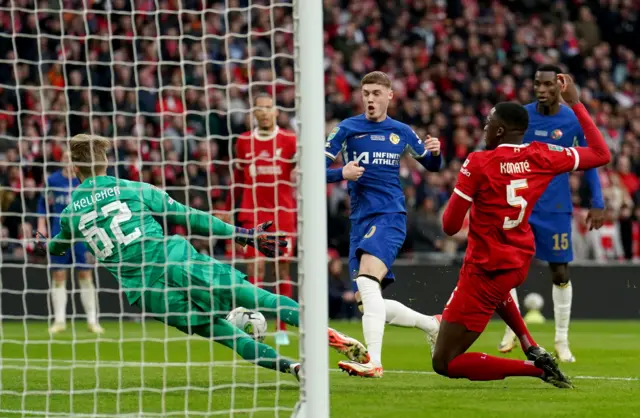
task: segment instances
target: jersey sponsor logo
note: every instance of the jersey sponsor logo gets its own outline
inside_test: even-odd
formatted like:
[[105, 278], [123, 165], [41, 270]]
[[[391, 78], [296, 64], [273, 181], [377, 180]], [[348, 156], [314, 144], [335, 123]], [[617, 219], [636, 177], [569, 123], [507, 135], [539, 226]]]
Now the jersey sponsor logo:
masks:
[[372, 226], [370, 230], [364, 236], [365, 239], [369, 238], [375, 234], [376, 230], [376, 225]]
[[521, 174], [526, 172], [530, 172], [530, 163], [526, 160], [522, 162], [500, 162], [500, 170], [501, 174]]
[[328, 137], [327, 141], [331, 141], [336, 135], [338, 133], [340, 129], [339, 127], [335, 127], [330, 133]]
[[279, 165], [259, 165], [251, 164], [249, 168], [249, 172], [250, 176], [254, 177], [258, 175], [282, 175], [282, 167]]
[[535, 136], [547, 137], [548, 136], [548, 132], [544, 130], [535, 130], [534, 133]]
[[384, 135], [372, 135], [371, 138], [372, 141], [385, 141], [385, 139], [386, 139]]
[[562, 152], [566, 149], [564, 147], [557, 145], [551, 144], [547, 144], [549, 150], [558, 152]]
[[561, 138], [563, 134], [561, 130], [557, 129], [556, 128], [553, 132], [552, 130], [551, 137], [552, 139], [557, 140]]
[[395, 166], [399, 166], [399, 163], [401, 155], [400, 153], [376, 152], [363, 152], [359, 154], [355, 151], [353, 151], [353, 161], [360, 164], [369, 164], [380, 165]]
[[398, 134], [392, 133], [389, 138], [390, 142], [395, 145], [396, 145], [400, 142], [400, 138]]
[[467, 168], [463, 167], [460, 169], [460, 173], [461, 173], [467, 177], [470, 177], [471, 175], [470, 171]]

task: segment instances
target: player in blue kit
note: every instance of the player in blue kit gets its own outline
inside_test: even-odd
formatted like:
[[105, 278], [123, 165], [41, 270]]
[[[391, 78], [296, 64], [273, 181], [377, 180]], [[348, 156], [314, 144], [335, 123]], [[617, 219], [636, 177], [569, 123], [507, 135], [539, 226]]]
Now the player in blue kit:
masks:
[[[87, 250], [83, 242], [75, 242], [73, 250], [62, 256], [50, 256], [50, 265], [52, 280], [51, 296], [54, 315], [54, 321], [49, 330], [52, 335], [66, 330], [66, 317], [67, 295], [66, 283], [69, 268], [76, 267], [81, 300], [87, 318], [88, 331], [99, 334], [104, 332], [103, 328], [98, 324], [96, 308], [96, 294], [91, 271], [92, 266], [88, 264], [85, 255]], [[38, 220], [38, 231], [45, 236], [52, 237], [60, 233], [60, 214], [69, 203], [72, 191], [81, 183], [72, 172], [69, 153], [65, 152], [61, 164], [64, 168], [53, 173], [46, 180], [45, 191], [39, 201], [38, 212], [40, 216]]]
[[[529, 221], [535, 236], [536, 258], [549, 263], [553, 284], [552, 291], [556, 331], [555, 340], [555, 348], [558, 358], [565, 362], [574, 362], [575, 358], [570, 350], [568, 342], [568, 332], [572, 301], [572, 288], [567, 264], [573, 260], [571, 229], [573, 207], [569, 182], [569, 174], [561, 174], [555, 177], [535, 206]], [[524, 136], [524, 144], [536, 141], [557, 145], [567, 148], [574, 146], [587, 146], [584, 133], [572, 108], [560, 103], [560, 87], [557, 80], [557, 75], [562, 73], [561, 69], [552, 65], [542, 65], [535, 73], [534, 88], [537, 101], [525, 106], [529, 114], [529, 126]], [[585, 177], [591, 192], [591, 208], [587, 220], [590, 229], [600, 229], [604, 220], [604, 204], [597, 169], [585, 170]], [[517, 340], [515, 334], [508, 327], [498, 350], [505, 353], [513, 349]], [[513, 299], [517, 301], [515, 288], [512, 292]]]
[[370, 363], [362, 364], [352, 361], [340, 362], [338, 367], [352, 375], [378, 378], [383, 376], [381, 353], [385, 322], [399, 326], [419, 328], [426, 332], [430, 343], [435, 344], [439, 326], [437, 318], [418, 313], [396, 301], [383, 299], [381, 290], [395, 280], [391, 267], [405, 239], [406, 233], [406, 210], [403, 190], [399, 176], [400, 159], [406, 149], [429, 171], [438, 171], [441, 165], [440, 144], [436, 138], [428, 138], [424, 143], [410, 127], [387, 116], [388, 105], [393, 96], [390, 79], [385, 73], [377, 71], [368, 74], [361, 80], [361, 91], [365, 109], [364, 114], [344, 120], [331, 132], [326, 143], [327, 168], [331, 165], [341, 151], [346, 165], [340, 169], [327, 169], [327, 182], [347, 180], [351, 204], [351, 222], [349, 267], [360, 308], [363, 312], [363, 332], [371, 358]]

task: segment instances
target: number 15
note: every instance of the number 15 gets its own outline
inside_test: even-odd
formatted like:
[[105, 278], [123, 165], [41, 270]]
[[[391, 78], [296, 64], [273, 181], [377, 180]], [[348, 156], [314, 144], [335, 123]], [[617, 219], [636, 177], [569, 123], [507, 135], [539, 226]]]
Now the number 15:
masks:
[[559, 251], [557, 250], [566, 250], [569, 248], [568, 233], [563, 233], [561, 234], [555, 234], [554, 233], [553, 238], [554, 243], [553, 250]]

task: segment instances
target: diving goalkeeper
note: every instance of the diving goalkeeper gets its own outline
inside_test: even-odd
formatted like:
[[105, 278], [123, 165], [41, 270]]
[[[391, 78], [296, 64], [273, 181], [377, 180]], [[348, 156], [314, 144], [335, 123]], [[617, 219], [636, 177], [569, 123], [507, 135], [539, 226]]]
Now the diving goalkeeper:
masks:
[[[282, 321], [297, 327], [299, 323], [299, 305], [292, 299], [265, 291], [247, 282], [243, 273], [206, 255], [200, 254], [184, 237], [177, 235], [165, 237], [162, 227], [152, 216], [165, 216], [169, 222], [186, 226], [195, 234], [203, 236], [234, 237], [237, 243], [254, 247], [270, 258], [286, 246], [286, 242], [275, 235], [265, 232], [272, 222], [264, 223], [252, 229], [234, 227], [204, 212], [187, 207], [175, 201], [165, 192], [149, 184], [118, 179], [106, 175], [109, 139], [82, 134], [74, 137], [70, 140], [71, 160], [75, 174], [81, 182], [72, 195], [70, 203], [61, 213], [60, 232], [48, 244], [38, 243], [39, 249], [55, 255], [64, 254], [76, 240], [86, 241], [90, 250], [101, 264], [117, 278], [131, 305], [137, 306], [145, 313], [188, 334], [196, 334], [215, 341], [235, 350], [243, 358], [266, 368], [292, 374], [299, 379], [300, 364], [278, 356], [273, 348], [257, 341], [227, 321], [224, 316], [234, 308], [240, 306], [275, 316], [279, 309]], [[361, 343], [329, 328], [329, 345], [352, 360], [365, 363], [369, 360], [367, 350]]]

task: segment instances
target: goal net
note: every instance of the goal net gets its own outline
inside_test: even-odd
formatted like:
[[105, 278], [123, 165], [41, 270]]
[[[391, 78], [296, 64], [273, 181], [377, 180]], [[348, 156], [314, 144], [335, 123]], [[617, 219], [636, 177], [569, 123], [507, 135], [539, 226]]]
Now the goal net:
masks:
[[[326, 346], [326, 300], [317, 294], [326, 290], [326, 277], [316, 277], [326, 269], [326, 226], [322, 168], [323, 104], [306, 113], [299, 111], [302, 104], [323, 99], [321, 27], [313, 23], [315, 37], [299, 37], [306, 23], [298, 20], [302, 9], [296, 0], [17, 0], [0, 4], [0, 195], [2, 224], [0, 362], [0, 416], [291, 416], [311, 399], [328, 402]], [[294, 214], [293, 228], [285, 229], [278, 214], [274, 228], [288, 233], [294, 248], [290, 255], [266, 263], [265, 290], [288, 292], [286, 284], [292, 282], [292, 297], [300, 300], [301, 328], [287, 327], [288, 345], [275, 327], [282, 310], [263, 311], [268, 321], [265, 343], [275, 348], [279, 356], [298, 359], [319, 378], [296, 381], [295, 376], [259, 367], [212, 338], [194, 330], [211, 322], [213, 313], [222, 315], [239, 304], [226, 305], [219, 293], [234, 294], [233, 284], [222, 283], [222, 290], [209, 292], [210, 300], [198, 299], [198, 291], [210, 291], [192, 277], [217, 278], [215, 265], [202, 261], [206, 255], [259, 278], [263, 258], [249, 255], [231, 240], [207, 234], [172, 217], [167, 202], [177, 201], [246, 228], [263, 221], [263, 212], [275, 214], [288, 210]], [[77, 204], [91, 206], [77, 225], [69, 220], [72, 235], [66, 256], [37, 256], [35, 230], [52, 237], [61, 229], [62, 209], [70, 203], [70, 191], [88, 186], [77, 179], [67, 163], [69, 139], [80, 133], [109, 138], [107, 176], [151, 184], [157, 188], [136, 191], [142, 200], [149, 193], [167, 193], [164, 210], [152, 213], [165, 234], [162, 247], [153, 247], [149, 225], [136, 229], [142, 218], [141, 209], [119, 202], [104, 206], [100, 201], [124, 189], [111, 189], [96, 180]], [[185, 269], [184, 304], [199, 311], [174, 319], [178, 310], [166, 291], [172, 268]], [[278, 129], [298, 136], [288, 157], [260, 121], [273, 103]], [[258, 134], [271, 138], [273, 155], [259, 153], [265, 145], [252, 139], [246, 155], [238, 155], [238, 143], [246, 132], [249, 139]], [[147, 243], [138, 263], [112, 261], [137, 241]], [[186, 250], [177, 267], [170, 236], [184, 236], [195, 250]], [[122, 277], [139, 277], [140, 285], [120, 283], [92, 254], [111, 261], [109, 269]], [[299, 61], [308, 41], [317, 43], [315, 60]], [[281, 187], [284, 183], [294, 195], [294, 208], [284, 207]], [[165, 280], [158, 301], [144, 295], [144, 290]], [[93, 161], [84, 168], [95, 174], [100, 167], [99, 152], [91, 144]], [[304, 98], [304, 80], [320, 82], [315, 92]], [[312, 1], [315, 18], [321, 22], [321, 2]], [[245, 179], [263, 171], [272, 181]], [[284, 162], [298, 166], [283, 179]], [[276, 208], [262, 198], [270, 189]], [[304, 272], [314, 270], [317, 276], [305, 281]], [[247, 188], [254, 201], [247, 205]], [[258, 97], [271, 99], [258, 105]], [[320, 345], [312, 357], [308, 350]]]

